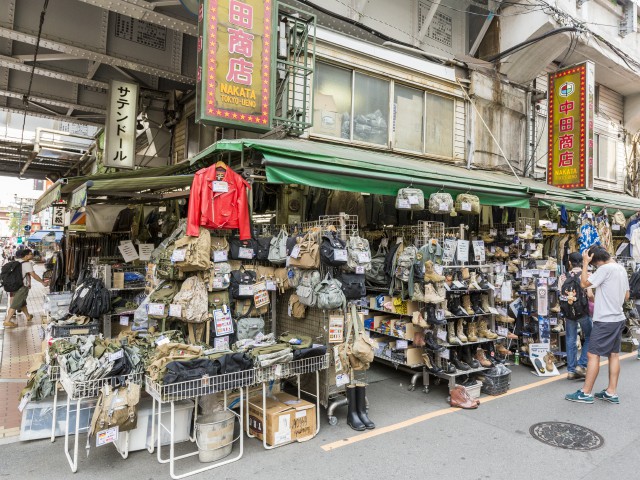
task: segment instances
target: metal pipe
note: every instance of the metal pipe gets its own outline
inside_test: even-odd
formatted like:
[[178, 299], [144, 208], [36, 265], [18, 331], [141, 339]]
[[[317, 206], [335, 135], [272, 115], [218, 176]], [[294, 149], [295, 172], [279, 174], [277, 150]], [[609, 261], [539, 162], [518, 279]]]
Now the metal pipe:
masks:
[[394, 48], [412, 53], [418, 54], [427, 58], [436, 60], [464, 68], [468, 66], [467, 65], [457, 60], [444, 57], [439, 55], [426, 52], [418, 48], [410, 47], [390, 41], [386, 41], [381, 45]]

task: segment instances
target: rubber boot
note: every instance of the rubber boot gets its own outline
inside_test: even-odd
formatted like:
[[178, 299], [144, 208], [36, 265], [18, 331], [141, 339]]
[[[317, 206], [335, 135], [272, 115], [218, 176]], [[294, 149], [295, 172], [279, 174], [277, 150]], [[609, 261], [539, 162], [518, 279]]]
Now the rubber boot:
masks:
[[356, 386], [348, 385], [345, 390], [348, 404], [347, 424], [353, 429], [357, 431], [364, 431], [366, 428], [359, 415], [357, 405], [357, 395]]
[[357, 384], [355, 388], [356, 392], [356, 399], [357, 413], [361, 421], [364, 425], [366, 429], [375, 429], [375, 424], [369, 418], [366, 411], [366, 384]]

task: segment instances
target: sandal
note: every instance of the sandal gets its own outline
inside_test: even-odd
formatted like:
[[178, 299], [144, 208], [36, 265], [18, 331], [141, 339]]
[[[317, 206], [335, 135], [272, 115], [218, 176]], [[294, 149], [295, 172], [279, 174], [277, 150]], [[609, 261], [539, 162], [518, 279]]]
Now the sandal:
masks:
[[5, 328], [15, 328], [19, 325], [11, 321], [4, 321], [3, 324]]

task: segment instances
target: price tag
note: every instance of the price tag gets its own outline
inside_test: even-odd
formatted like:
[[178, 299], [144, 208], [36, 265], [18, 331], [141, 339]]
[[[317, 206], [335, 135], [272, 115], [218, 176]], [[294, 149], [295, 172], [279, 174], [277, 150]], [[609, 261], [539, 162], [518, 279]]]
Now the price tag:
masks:
[[499, 336], [506, 337], [508, 333], [508, 328], [502, 326], [498, 326], [497, 328], [497, 332]]
[[558, 229], [558, 233], [562, 234], [566, 233], [566, 228], [563, 227]]
[[412, 208], [410, 206], [409, 200], [405, 199], [398, 199], [397, 204], [397, 208], [400, 209], [408, 209]]
[[18, 409], [21, 413], [23, 411], [26, 406], [29, 402], [31, 397], [31, 392], [29, 392], [23, 396], [19, 404]]
[[[337, 261], [347, 261], [348, 259], [347, 250], [343, 249], [338, 249], [334, 250], [334, 260]], [[292, 250], [292, 254], [291, 256], [293, 257], [293, 252]], [[297, 258], [297, 256], [296, 256], [293, 258]], [[295, 251], [295, 246], [294, 249]]]
[[250, 248], [240, 247], [239, 250], [238, 257], [241, 259], [253, 259], [254, 255], [254, 250]]
[[115, 442], [118, 438], [119, 427], [117, 426], [104, 430], [96, 432], [96, 447], [98, 447]]
[[119, 359], [123, 357], [124, 351], [121, 349], [109, 355], [109, 361], [111, 362]]
[[243, 284], [239, 285], [239, 294], [241, 297], [252, 296], [254, 295], [254, 285], [241, 285]]
[[213, 186], [212, 184], [213, 192], [220, 193], [225, 193], [229, 191], [229, 187], [227, 182], [221, 181], [213, 181]]
[[175, 263], [176, 262], [180, 262], [185, 260], [186, 254], [186, 249], [175, 249], [172, 254], [171, 257], [171, 262]]
[[168, 338], [163, 335], [162, 334], [155, 342], [157, 346], [158, 346], [169, 343], [170, 342], [169, 338]]
[[489, 307], [489, 312], [492, 314], [497, 315], [499, 313], [497, 309], [493, 307]]
[[490, 236], [495, 236], [493, 237], [497, 236], [497, 229], [490, 229]]
[[467, 202], [462, 202], [461, 205], [461, 211], [471, 211], [471, 204]]
[[406, 350], [408, 347], [408, 341], [406, 340], [397, 340], [396, 343], [396, 349], [399, 350]]
[[444, 268], [442, 265], [434, 264], [434, 271], [439, 275], [443, 275], [444, 269]]
[[555, 317], [550, 317], [549, 320], [549, 324], [554, 326], [558, 324], [558, 319]]
[[215, 251], [214, 252], [214, 262], [226, 262], [228, 259], [228, 252], [224, 250], [217, 250]]
[[549, 229], [552, 230], [557, 230], [558, 228], [558, 224], [554, 222], [549, 225]]
[[363, 266], [356, 266], [355, 271], [356, 274], [364, 274], [365, 272], [365, 267]]
[[129, 317], [127, 316], [120, 316], [119, 319], [119, 324], [122, 326], [128, 326], [129, 324]]
[[508, 236], [509, 235], [515, 235], [515, 228], [507, 228], [506, 232]]
[[439, 211], [446, 211], [448, 212], [450, 208], [448, 204], [445, 202], [443, 202], [439, 204]]
[[[290, 255], [290, 257], [297, 259], [299, 257], [300, 253], [300, 245], [295, 245], [292, 249]], [[346, 261], [346, 258], [345, 259]]]
[[180, 304], [170, 304], [169, 307], [169, 316], [177, 318], [181, 318], [182, 316], [182, 305]]
[[633, 345], [638, 346], [639, 344], [639, 343], [638, 339], [634, 338], [632, 338], [632, 341]]
[[442, 329], [438, 329], [437, 332], [437, 338], [445, 342], [447, 341], [447, 334], [446, 330]]
[[271, 280], [266, 280], [266, 287], [267, 291], [275, 291], [277, 290], [277, 286], [275, 281]]
[[371, 261], [371, 257], [369, 252], [359, 252], [358, 255], [358, 263], [367, 263]]
[[533, 276], [532, 270], [522, 270], [521, 273], [522, 278], [532, 278]]
[[221, 337], [218, 337], [214, 338], [214, 349], [217, 350], [230, 350], [230, 347], [229, 336], [225, 336]]
[[439, 357], [444, 359], [449, 360], [450, 356], [450, 351], [449, 349], [445, 349], [445, 350], [438, 353]]
[[540, 278], [546, 278], [550, 277], [550, 271], [548, 270], [540, 270], [539, 272]]
[[348, 375], [345, 373], [340, 374], [336, 375], [336, 386], [339, 387], [349, 384], [350, 380]]
[[410, 205], [418, 205], [419, 203], [419, 197], [416, 195], [408, 195], [408, 197], [407, 198]]
[[162, 213], [167, 211], [167, 207], [165, 206], [160, 206], [159, 208], [159, 212]]
[[214, 277], [212, 280], [212, 288], [219, 289], [223, 289], [224, 287], [224, 279], [220, 277]]
[[612, 226], [611, 226], [613, 231], [619, 231], [621, 228], [621, 226], [617, 224], [612, 224]]
[[147, 306], [147, 312], [149, 315], [162, 316], [165, 314], [165, 306], [164, 304], [156, 303], [149, 303]]

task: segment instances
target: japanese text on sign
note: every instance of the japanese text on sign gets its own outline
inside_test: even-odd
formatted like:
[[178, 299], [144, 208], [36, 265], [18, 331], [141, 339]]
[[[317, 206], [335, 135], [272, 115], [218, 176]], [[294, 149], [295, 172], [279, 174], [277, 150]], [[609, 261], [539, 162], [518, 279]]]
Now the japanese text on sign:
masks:
[[106, 127], [105, 132], [105, 147], [104, 160], [105, 166], [123, 168], [133, 168], [135, 164], [135, 153], [138, 93], [138, 86], [134, 84], [112, 80], [110, 84]]

